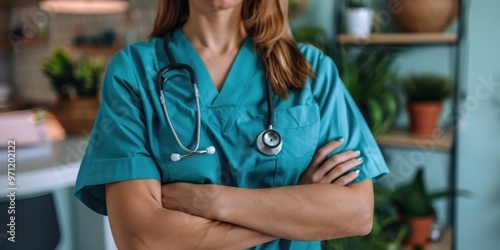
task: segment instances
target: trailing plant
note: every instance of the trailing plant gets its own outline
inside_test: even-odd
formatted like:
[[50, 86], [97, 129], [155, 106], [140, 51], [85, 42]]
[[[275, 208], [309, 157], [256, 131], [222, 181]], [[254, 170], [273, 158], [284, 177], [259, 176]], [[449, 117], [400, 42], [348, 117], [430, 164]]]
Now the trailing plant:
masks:
[[397, 100], [396, 95], [397, 85], [395, 78], [398, 70], [395, 64], [395, 55], [401, 49], [397, 48], [371, 48], [360, 51], [359, 54], [353, 56], [344, 51], [342, 53], [340, 69], [340, 73], [342, 80], [363, 114], [373, 134], [376, 136], [387, 132], [394, 122], [397, 115]]
[[54, 47], [52, 54], [52, 58], [43, 60], [41, 63], [41, 70], [46, 76], [50, 78], [51, 82], [59, 97], [63, 99], [73, 99], [78, 97], [91, 96], [95, 96], [98, 92], [100, 86], [101, 78], [105, 68], [105, 64], [103, 59], [99, 58], [89, 59], [91, 58], [83, 58], [75, 62], [71, 60], [70, 52], [68, 50], [61, 47]]
[[442, 101], [452, 95], [454, 89], [452, 80], [446, 77], [438, 75], [432, 74], [425, 74], [421, 75], [412, 75], [407, 77], [402, 80], [402, 84], [409, 102], [427, 102]]

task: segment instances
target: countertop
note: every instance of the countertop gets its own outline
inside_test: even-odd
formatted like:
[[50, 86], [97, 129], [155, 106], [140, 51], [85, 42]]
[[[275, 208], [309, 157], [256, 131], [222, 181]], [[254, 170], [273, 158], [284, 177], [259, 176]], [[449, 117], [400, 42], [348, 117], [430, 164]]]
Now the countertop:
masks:
[[[74, 185], [82, 158], [85, 152], [88, 141], [86, 137], [69, 137], [61, 141], [28, 147], [16, 147], [16, 170], [11, 172], [15, 173], [16, 195], [21, 196], [29, 196], [37, 193], [48, 192], [60, 188], [70, 187]], [[0, 195], [3, 197], [8, 194], [8, 171], [7, 167], [8, 155], [7, 149], [1, 149], [0, 152]]]

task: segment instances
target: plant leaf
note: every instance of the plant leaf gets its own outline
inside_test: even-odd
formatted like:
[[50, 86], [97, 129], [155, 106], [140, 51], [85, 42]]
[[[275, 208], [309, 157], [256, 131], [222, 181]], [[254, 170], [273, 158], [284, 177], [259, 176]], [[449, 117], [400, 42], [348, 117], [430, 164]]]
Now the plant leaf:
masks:
[[383, 112], [381, 107], [376, 99], [372, 98], [367, 98], [366, 101], [366, 106], [369, 111], [371, 129], [374, 135], [379, 135], [380, 131], [380, 127], [382, 123], [383, 117]]

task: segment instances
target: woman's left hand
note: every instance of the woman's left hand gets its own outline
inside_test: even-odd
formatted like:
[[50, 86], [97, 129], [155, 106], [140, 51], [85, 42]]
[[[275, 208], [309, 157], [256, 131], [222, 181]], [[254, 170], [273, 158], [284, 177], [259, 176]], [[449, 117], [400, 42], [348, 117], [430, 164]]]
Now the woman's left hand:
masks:
[[354, 168], [363, 163], [363, 157], [359, 157], [361, 152], [356, 152], [351, 150], [336, 154], [327, 159], [327, 156], [333, 152], [341, 146], [343, 142], [342, 138], [333, 140], [318, 150], [315, 154], [309, 166], [302, 174], [298, 182], [299, 185], [308, 184], [330, 183], [344, 186], [348, 185], [358, 177], [359, 171], [350, 171]]
[[221, 186], [215, 185], [204, 185], [179, 182], [173, 183], [162, 185], [162, 206], [167, 209], [181, 211], [193, 215], [208, 218], [210, 215], [209, 208], [211, 203], [220, 193]]

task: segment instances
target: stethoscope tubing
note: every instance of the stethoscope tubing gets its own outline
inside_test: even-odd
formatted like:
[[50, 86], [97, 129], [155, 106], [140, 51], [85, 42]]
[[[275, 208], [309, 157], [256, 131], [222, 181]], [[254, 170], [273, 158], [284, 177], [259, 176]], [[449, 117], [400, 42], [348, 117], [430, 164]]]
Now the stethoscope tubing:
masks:
[[[199, 91], [197, 85], [197, 81], [195, 72], [193, 68], [187, 64], [177, 63], [168, 45], [169, 43], [169, 34], [166, 34], [164, 38], [164, 48], [170, 63], [159, 71], [156, 78], [156, 88], [159, 93], [162, 106], [167, 122], [176, 141], [183, 151], [189, 154], [185, 155], [181, 155], [175, 153], [170, 156], [173, 161], [177, 161], [181, 159], [190, 157], [197, 154], [212, 154], [215, 152], [215, 148], [211, 146], [204, 150], [199, 150], [201, 138], [201, 111], [199, 97]], [[182, 142], [177, 134], [167, 109], [167, 103], [164, 93], [165, 84], [171, 76], [182, 76], [189, 79], [194, 90], [196, 103], [196, 145], [194, 149], [187, 148]], [[257, 148], [261, 153], [269, 156], [278, 154], [281, 150], [282, 146], [282, 142], [281, 137], [277, 131], [273, 130], [274, 122], [274, 107], [272, 97], [272, 88], [270, 83], [266, 82], [268, 117], [268, 127], [257, 136]], [[275, 138], [278, 138], [279, 143], [276, 145], [268, 145], [265, 140], [268, 133], [275, 133]], [[187, 70], [190, 76], [188, 77], [183, 74], [175, 74], [165, 78], [164, 75], [174, 70]]]
[[[165, 97], [162, 91], [164, 90], [160, 91], [160, 98], [162, 105], [163, 110], [165, 114], [167, 121], [168, 124], [173, 134], [175, 139], [181, 148], [185, 151], [190, 154], [196, 154], [199, 148], [201, 137], [200, 139], [201, 129], [200, 131], [201, 123], [201, 115], [199, 97], [199, 93], [197, 88], [196, 83], [192, 85], [195, 90], [197, 113], [197, 118], [196, 133], [197, 137], [196, 144], [195, 148], [191, 150], [184, 145], [177, 134], [173, 124], [169, 115], [168, 108], [167, 110]], [[169, 79], [167, 78], [164, 80], [166, 81]]]

